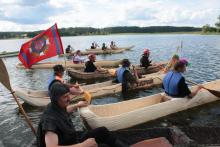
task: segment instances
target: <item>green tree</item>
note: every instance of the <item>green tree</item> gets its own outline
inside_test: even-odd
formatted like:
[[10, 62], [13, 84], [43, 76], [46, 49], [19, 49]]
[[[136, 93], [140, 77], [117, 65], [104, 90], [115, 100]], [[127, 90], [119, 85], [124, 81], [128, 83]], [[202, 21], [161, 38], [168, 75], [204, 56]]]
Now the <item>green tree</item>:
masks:
[[202, 32], [205, 33], [210, 32], [210, 28], [211, 28], [209, 24], [207, 24], [202, 27]]
[[215, 23], [216, 29], [217, 27], [217, 32], [220, 32], [220, 14], [217, 19], [219, 20]]

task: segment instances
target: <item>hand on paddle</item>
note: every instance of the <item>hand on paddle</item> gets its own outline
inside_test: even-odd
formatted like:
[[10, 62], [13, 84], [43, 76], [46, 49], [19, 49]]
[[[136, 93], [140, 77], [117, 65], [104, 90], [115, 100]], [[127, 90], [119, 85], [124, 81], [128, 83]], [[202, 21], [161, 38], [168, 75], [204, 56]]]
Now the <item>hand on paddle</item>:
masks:
[[80, 101], [77, 103], [77, 107], [84, 107], [88, 106], [88, 102], [84, 101]]

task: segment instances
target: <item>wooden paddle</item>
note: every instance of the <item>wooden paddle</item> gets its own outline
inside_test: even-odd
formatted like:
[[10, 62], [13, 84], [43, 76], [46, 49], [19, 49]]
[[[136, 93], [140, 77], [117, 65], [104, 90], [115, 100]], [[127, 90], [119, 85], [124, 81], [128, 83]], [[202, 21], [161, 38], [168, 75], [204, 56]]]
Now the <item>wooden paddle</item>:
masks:
[[[210, 89], [203, 87], [203, 89], [205, 89], [217, 97], [220, 98], [220, 91], [218, 91]], [[198, 84], [192, 81], [188, 80], [185, 80], [188, 82], [194, 85], [198, 85]]]
[[20, 104], [18, 99], [16, 95], [15, 94], [15, 93], [11, 87], [11, 86], [8, 73], [4, 63], [0, 57], [0, 81], [9, 91], [10, 91], [14, 98], [22, 114], [23, 114], [26, 121], [28, 125], [31, 129], [34, 135], [36, 136], [36, 131], [33, 126], [31, 121], [27, 115], [21, 104]]
[[[88, 103], [89, 105], [91, 102], [92, 97], [90, 93], [91, 92], [85, 91], [83, 90], [81, 86], [79, 86], [79, 89], [82, 91], [84, 91], [84, 97], [85, 99]], [[78, 81], [76, 81], [77, 86], [78, 85]]]

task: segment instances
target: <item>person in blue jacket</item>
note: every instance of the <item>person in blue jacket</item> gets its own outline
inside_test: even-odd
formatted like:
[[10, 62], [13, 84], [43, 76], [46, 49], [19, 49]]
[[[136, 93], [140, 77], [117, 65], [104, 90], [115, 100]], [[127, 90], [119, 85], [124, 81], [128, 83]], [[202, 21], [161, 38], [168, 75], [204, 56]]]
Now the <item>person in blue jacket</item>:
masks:
[[188, 62], [186, 59], [181, 59], [174, 65], [174, 69], [168, 72], [164, 78], [163, 81], [163, 87], [165, 91], [165, 92], [168, 96], [175, 97], [186, 97], [191, 98], [195, 96], [199, 91], [202, 87], [202, 85], [198, 85], [198, 86], [194, 91], [190, 91], [187, 84], [186, 85], [185, 79], [182, 74], [183, 73], [186, 71], [186, 67], [187, 67], [189, 63]]
[[132, 74], [129, 68], [131, 64], [129, 60], [127, 59], [123, 59], [122, 61], [122, 65], [121, 67], [117, 69], [116, 74], [116, 80], [118, 83], [122, 83], [122, 92], [126, 92], [133, 84], [138, 84], [138, 76], [136, 70], [135, 71], [135, 75]]

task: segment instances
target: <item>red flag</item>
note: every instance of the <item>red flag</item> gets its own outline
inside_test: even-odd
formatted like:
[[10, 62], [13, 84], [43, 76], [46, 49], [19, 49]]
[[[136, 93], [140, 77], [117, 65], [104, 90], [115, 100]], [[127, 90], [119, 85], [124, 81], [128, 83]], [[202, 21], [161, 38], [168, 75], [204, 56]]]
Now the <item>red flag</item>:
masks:
[[29, 68], [34, 64], [44, 59], [48, 58], [61, 54], [63, 54], [63, 48], [59, 33], [58, 34], [57, 23], [50, 28], [42, 32], [38, 35], [34, 37], [34, 38], [27, 42], [22, 45], [18, 56], [19, 59], [23, 64], [26, 68]]

